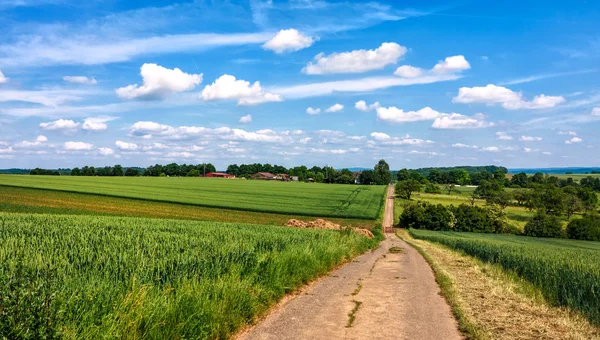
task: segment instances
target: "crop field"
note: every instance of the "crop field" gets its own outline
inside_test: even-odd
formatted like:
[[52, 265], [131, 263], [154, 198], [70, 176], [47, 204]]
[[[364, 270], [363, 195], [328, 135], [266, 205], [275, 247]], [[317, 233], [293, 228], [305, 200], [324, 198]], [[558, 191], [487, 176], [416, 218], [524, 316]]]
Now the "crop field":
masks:
[[120, 217], [0, 213], [0, 334], [7, 338], [146, 338], [163, 339], [186, 338], [228, 338], [238, 329], [251, 322], [285, 294], [327, 272], [337, 265], [374, 246], [378, 242], [349, 231], [337, 231], [208, 222]]
[[[4, 186], [0, 186], [0, 212], [36, 213], [107, 216], [124, 216], [181, 219], [237, 223], [247, 223], [267, 225], [284, 225], [289, 219], [306, 220], [315, 220], [312, 216], [291, 215], [256, 212], [217, 208], [170, 203], [87, 194]], [[328, 220], [346, 226], [358, 227], [371, 229], [378, 224], [375, 220], [344, 218], [333, 218], [329, 217]]]
[[410, 230], [410, 234], [415, 238], [436, 242], [478, 258], [485, 262], [497, 264], [523, 278], [539, 288], [549, 303], [559, 306], [565, 306], [581, 313], [596, 325], [600, 325], [600, 260], [600, 243], [596, 242], [556, 239], [533, 238], [521, 236], [430, 231], [420, 230]]
[[114, 197], [133, 198], [154, 201], [250, 211], [325, 217], [337, 217], [367, 219], [376, 219], [382, 207], [385, 187], [379, 186], [334, 185], [311, 183], [293, 183], [205, 178], [108, 177], [35, 176], [21, 175], [0, 175], [0, 185], [44, 189], [109, 196]]

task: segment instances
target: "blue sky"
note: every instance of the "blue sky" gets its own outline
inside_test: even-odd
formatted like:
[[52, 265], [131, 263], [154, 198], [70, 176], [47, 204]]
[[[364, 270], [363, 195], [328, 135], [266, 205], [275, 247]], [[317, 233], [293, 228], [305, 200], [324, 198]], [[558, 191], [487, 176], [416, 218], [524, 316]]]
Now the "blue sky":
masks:
[[308, 1], [132, 1], [0, 0], [0, 163], [0, 167], [67, 167], [115, 164], [145, 166], [156, 163], [213, 163], [221, 169], [232, 163], [268, 163], [286, 165], [331, 165], [337, 167], [369, 167], [384, 157], [394, 169], [408, 167], [497, 164], [512, 167], [598, 166], [600, 114], [600, 3], [593, 1], [459, 1], [450, 5], [445, 1], [388, 1], [372, 2]]

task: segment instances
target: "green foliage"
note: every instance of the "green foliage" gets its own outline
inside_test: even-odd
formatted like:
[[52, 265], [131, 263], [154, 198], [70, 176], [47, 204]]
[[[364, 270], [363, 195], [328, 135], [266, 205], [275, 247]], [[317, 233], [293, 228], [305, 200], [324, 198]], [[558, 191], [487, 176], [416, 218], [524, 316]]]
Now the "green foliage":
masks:
[[359, 180], [360, 184], [367, 185], [374, 184], [375, 182], [375, 174], [373, 170], [365, 170], [361, 172], [359, 176]]
[[60, 174], [58, 171], [52, 170], [43, 169], [39, 168], [35, 168], [28, 173], [31, 175], [39, 175], [60, 176]]
[[376, 219], [381, 206], [385, 188], [381, 186], [332, 185], [312, 183], [290, 183], [263, 181], [225, 180], [210, 178], [184, 178], [120, 177], [95, 177], [0, 175], [0, 185], [25, 187], [94, 194], [98, 195], [140, 199], [154, 201], [261, 212], [282, 213], [298, 215], [325, 217], [339, 217], [369, 219]]
[[124, 174], [124, 176], [131, 177], [135, 177], [140, 176], [140, 174], [139, 170], [132, 168], [127, 168]]
[[478, 232], [487, 233], [500, 233], [504, 231], [504, 223], [501, 219], [497, 217], [488, 209], [480, 207], [462, 204], [456, 207], [452, 207], [451, 209], [456, 221], [453, 230], [458, 231]]
[[528, 236], [539, 237], [553, 237], [557, 238], [563, 236], [562, 227], [560, 221], [556, 216], [544, 214], [545, 213], [537, 213], [525, 226], [524, 231], [524, 235]]
[[436, 194], [441, 194], [441, 190], [439, 186], [437, 184], [431, 183], [427, 183], [425, 186], [424, 191], [425, 193]]
[[600, 262], [598, 258], [600, 254], [600, 244], [581, 241], [549, 239], [524, 238], [519, 236], [426, 231], [420, 230], [410, 230], [411, 235], [416, 238], [436, 242], [476, 257], [483, 261], [498, 264], [507, 270], [515, 273], [539, 288], [547, 300], [553, 305], [569, 307], [584, 314], [591, 321], [596, 325], [600, 325]]
[[408, 204], [401, 215], [399, 223], [401, 227], [408, 228], [434, 230], [451, 230], [454, 226], [454, 217], [450, 210], [441, 204], [436, 205], [424, 203]]
[[478, 187], [476, 188], [474, 193], [477, 197], [481, 198], [486, 199], [499, 195], [503, 190], [503, 186], [499, 181], [495, 180], [482, 180]]
[[531, 181], [527, 174], [523, 172], [516, 174], [511, 178], [510, 182], [511, 186], [515, 187], [526, 188], [530, 186]]
[[375, 165], [374, 170], [374, 179], [376, 184], [379, 185], [386, 185], [390, 183], [391, 183], [391, 174], [390, 169], [388, 163], [384, 160], [382, 159]]
[[190, 170], [187, 174], [186, 177], [199, 177], [200, 175], [200, 171], [196, 169], [194, 169]]
[[422, 186], [420, 182], [414, 179], [408, 179], [396, 183], [395, 188], [395, 193], [402, 198], [406, 199], [410, 199], [412, 195], [413, 192], [418, 192], [421, 190]]
[[105, 338], [172, 339], [182, 338], [225, 339], [238, 329], [250, 323], [284, 295], [327, 272], [347, 259], [376, 245], [376, 241], [351, 232], [192, 221], [105, 217], [15, 214], [0, 214], [0, 338], [55, 338], [59, 337], [89, 339]]
[[580, 219], [575, 219], [569, 222], [567, 229], [567, 235], [569, 239], [573, 239], [595, 241], [600, 241], [600, 216], [596, 214], [590, 214], [592, 215], [587, 215]]

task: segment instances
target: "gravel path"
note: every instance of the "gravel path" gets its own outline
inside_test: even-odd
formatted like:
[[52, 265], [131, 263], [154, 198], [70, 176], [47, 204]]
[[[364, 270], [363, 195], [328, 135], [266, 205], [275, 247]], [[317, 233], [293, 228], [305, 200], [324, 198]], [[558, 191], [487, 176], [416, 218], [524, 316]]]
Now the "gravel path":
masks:
[[[254, 327], [239, 335], [237, 339], [440, 339], [462, 339], [448, 304], [439, 294], [439, 288], [429, 266], [418, 252], [391, 233], [387, 233], [386, 238], [376, 250], [359, 256], [353, 261], [339, 268], [326, 277], [310, 285], [296, 296], [287, 300], [272, 311], [267, 317]], [[384, 215], [384, 230], [388, 231], [393, 222], [393, 188], [390, 187]]]

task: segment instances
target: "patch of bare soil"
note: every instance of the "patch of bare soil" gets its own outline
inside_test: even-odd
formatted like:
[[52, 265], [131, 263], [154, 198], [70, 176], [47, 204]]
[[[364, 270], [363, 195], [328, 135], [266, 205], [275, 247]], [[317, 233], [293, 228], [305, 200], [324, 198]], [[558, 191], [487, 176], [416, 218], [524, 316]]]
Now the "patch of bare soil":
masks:
[[479, 262], [468, 256], [460, 254], [438, 244], [411, 239], [425, 250], [452, 279], [458, 296], [458, 303], [472, 321], [482, 327], [487, 333], [487, 337], [491, 339], [600, 339], [600, 329], [592, 325], [585, 319], [579, 315], [565, 308], [550, 307], [538, 296], [531, 296], [523, 291], [534, 289], [524, 282], [519, 282], [509, 276], [501, 269], [495, 266]]
[[290, 227], [303, 228], [324, 229], [337, 230], [341, 230], [350, 229], [364, 236], [372, 239], [374, 236], [370, 230], [362, 228], [344, 226], [322, 219], [318, 219], [314, 221], [302, 221], [294, 219], [290, 219], [285, 225]]

